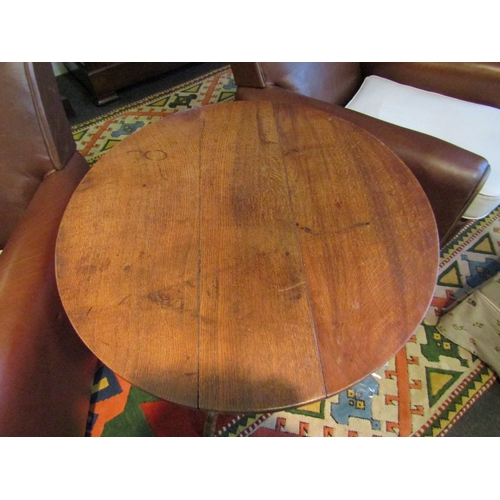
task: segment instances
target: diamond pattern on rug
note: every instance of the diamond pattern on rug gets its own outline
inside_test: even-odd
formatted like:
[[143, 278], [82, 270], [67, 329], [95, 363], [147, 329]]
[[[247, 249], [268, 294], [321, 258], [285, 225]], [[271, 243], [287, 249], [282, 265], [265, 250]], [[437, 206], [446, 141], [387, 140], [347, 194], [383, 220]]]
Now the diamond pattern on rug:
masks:
[[[421, 324], [404, 347], [379, 370], [349, 389], [329, 398], [297, 408], [273, 413], [244, 415], [219, 415], [216, 424], [216, 436], [262, 437], [409, 436], [443, 436], [459, 418], [496, 380], [496, 374], [475, 356], [442, 336], [435, 327], [442, 313], [500, 270], [500, 210], [496, 209], [488, 217], [468, 225], [442, 250], [437, 282], [430, 306]], [[87, 429], [87, 436], [202, 436], [205, 413], [160, 400], [132, 385], [102, 366], [96, 373]], [[229, 67], [160, 93], [92, 121], [72, 128], [78, 148], [91, 164], [131, 133], [171, 113], [190, 108], [234, 99], [236, 88]]]

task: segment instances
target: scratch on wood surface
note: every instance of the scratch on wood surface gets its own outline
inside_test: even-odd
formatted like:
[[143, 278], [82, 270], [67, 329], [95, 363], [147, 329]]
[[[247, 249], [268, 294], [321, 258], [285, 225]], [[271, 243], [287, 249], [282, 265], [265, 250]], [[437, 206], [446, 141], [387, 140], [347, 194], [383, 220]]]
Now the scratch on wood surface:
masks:
[[130, 296], [131, 298], [131, 294], [126, 296], [118, 303], [118, 305], [122, 305]]
[[290, 290], [300, 286], [306, 283], [304, 281], [299, 283], [283, 289], [278, 290], [278, 292], [282, 292]]

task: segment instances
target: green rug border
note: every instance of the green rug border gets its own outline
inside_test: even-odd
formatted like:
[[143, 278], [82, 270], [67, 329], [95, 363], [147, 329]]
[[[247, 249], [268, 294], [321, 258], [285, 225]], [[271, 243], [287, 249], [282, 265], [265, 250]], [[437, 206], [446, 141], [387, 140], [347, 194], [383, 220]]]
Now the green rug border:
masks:
[[440, 254], [441, 259], [445, 259], [469, 238], [480, 230], [485, 229], [496, 219], [500, 212], [500, 206], [498, 206], [485, 217], [480, 219], [470, 221], [441, 249]]

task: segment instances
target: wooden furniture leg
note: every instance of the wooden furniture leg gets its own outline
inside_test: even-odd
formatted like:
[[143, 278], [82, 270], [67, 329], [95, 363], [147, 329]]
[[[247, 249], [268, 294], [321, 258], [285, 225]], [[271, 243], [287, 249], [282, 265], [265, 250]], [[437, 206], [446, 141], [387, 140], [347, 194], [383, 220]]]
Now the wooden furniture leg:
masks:
[[215, 412], [208, 412], [205, 420], [203, 436], [206, 437], [215, 437], [216, 426], [217, 418], [218, 414]]

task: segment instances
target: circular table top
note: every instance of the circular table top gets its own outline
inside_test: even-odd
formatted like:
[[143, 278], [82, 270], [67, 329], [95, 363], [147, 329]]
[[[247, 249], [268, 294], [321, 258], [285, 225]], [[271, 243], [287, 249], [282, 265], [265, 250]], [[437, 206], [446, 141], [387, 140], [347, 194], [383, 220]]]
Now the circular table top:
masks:
[[425, 194], [406, 166], [378, 140], [351, 124], [314, 109], [264, 102], [223, 103], [177, 113], [138, 131], [107, 153], [86, 175], [72, 197], [61, 224], [56, 249], [57, 280], [62, 301], [75, 330], [101, 361], [123, 378], [158, 397], [190, 407], [230, 413], [271, 411], [306, 404], [342, 391], [380, 368], [403, 346], [420, 323], [433, 294], [438, 265], [438, 240], [433, 215]]

